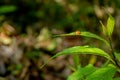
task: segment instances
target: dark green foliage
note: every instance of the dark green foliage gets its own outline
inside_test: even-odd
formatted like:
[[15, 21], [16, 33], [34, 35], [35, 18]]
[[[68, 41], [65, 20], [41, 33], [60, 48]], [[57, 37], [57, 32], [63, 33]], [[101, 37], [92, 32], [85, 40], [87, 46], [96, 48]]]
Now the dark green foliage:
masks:
[[112, 65], [106, 66], [108, 67], [100, 68], [101, 69], [96, 68], [92, 65], [88, 64], [90, 65], [85, 66], [85, 67], [80, 69], [76, 71], [70, 76], [69, 76], [68, 80], [107, 80], [105, 79], [110, 80], [114, 80], [112, 79], [116, 71], [114, 66]]
[[95, 71], [96, 71], [96, 68], [92, 65], [90, 64], [88, 65], [83, 68], [81, 68], [77, 70], [71, 75], [68, 77], [68, 80], [83, 80], [89, 75]]
[[18, 9], [17, 8], [16, 6], [9, 5], [7, 6], [0, 6], [0, 15], [12, 12], [14, 12]]

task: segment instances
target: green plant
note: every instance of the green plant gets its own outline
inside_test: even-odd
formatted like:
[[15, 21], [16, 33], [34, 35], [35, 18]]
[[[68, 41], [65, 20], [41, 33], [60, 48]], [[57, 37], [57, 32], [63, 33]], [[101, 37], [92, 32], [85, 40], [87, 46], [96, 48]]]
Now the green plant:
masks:
[[[120, 59], [119, 54], [114, 51], [111, 38], [114, 28], [115, 21], [113, 17], [109, 14], [109, 17], [107, 21], [107, 25], [105, 26], [103, 25], [101, 21], [100, 22], [102, 26], [102, 28], [104, 35], [108, 38], [107, 40], [95, 34], [88, 32], [82, 31], [84, 32], [78, 32], [80, 31], [74, 32], [67, 34], [55, 35], [59, 37], [66, 36], [81, 36], [95, 38], [105, 43], [106, 45], [109, 49], [111, 53], [112, 54], [109, 54], [103, 50], [99, 48], [90, 46], [89, 45], [81, 46], [76, 46], [65, 49], [63, 51], [59, 52], [55, 55], [52, 57], [50, 58], [52, 59], [59, 56], [63, 55], [67, 55], [71, 54], [75, 56], [73, 58], [75, 65], [75, 71], [69, 76], [67, 80], [107, 80], [105, 79], [110, 80], [120, 80], [120, 76], [119, 78], [115, 78], [115, 74], [116, 72], [120, 73], [120, 67], [118, 63], [118, 62]], [[106, 64], [103, 64], [101, 68], [97, 68], [92, 65], [93, 64], [88, 64], [87, 66], [83, 67], [82, 68], [79, 62], [79, 59], [78, 54], [87, 54], [98, 55], [102, 57], [104, 57], [108, 60], [104, 63]]]
[[17, 9], [17, 7], [12, 5], [7, 6], [9, 5], [7, 5], [3, 5], [5, 6], [0, 6], [0, 15], [3, 14], [4, 14], [16, 11]]

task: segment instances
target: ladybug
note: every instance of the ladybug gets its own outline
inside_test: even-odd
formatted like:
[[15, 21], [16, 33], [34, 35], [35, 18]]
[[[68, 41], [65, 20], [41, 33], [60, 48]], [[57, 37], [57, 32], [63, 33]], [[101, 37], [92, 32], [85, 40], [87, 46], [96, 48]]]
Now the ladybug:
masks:
[[76, 31], [75, 33], [76, 35], [80, 35], [80, 31]]

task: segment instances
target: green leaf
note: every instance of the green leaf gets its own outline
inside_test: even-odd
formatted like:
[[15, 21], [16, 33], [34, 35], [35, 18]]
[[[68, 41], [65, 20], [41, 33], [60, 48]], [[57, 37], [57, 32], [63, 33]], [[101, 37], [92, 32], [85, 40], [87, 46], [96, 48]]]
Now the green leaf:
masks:
[[87, 46], [77, 46], [69, 48], [62, 50], [64, 51], [59, 52], [52, 57], [47, 61], [45, 61], [47, 62], [40, 67], [43, 68], [48, 62], [54, 58], [62, 55], [65, 55], [74, 54], [72, 55], [77, 54], [92, 54], [101, 56], [106, 58], [114, 63], [116, 63], [112, 60], [111, 55], [110, 57], [107, 53], [100, 49], [95, 47]]
[[81, 68], [79, 69], [69, 76], [67, 80], [113, 80], [114, 75], [116, 71], [116, 67], [114, 65], [110, 64], [106, 67], [103, 67], [98, 69], [93, 66], [93, 65], [90, 64], [86, 66], [87, 67]]
[[116, 78], [113, 80], [120, 80], [120, 78]]
[[109, 17], [107, 21], [107, 33], [109, 37], [112, 35], [115, 23], [115, 21], [113, 17], [109, 14]]
[[93, 65], [90, 64], [88, 65], [83, 68], [81, 68], [77, 70], [72, 74], [69, 76], [67, 80], [84, 80], [84, 78], [94, 72], [96, 69]]
[[102, 27], [102, 31], [104, 35], [107, 35], [107, 31], [106, 28], [100, 20], [100, 23]]
[[120, 53], [116, 53], [115, 51], [115, 55], [116, 59], [120, 62]]
[[90, 32], [84, 31], [82, 32], [79, 33], [81, 34], [76, 34], [76, 32], [68, 33], [70, 34], [65, 34], [55, 35], [55, 37], [59, 37], [72, 36], [82, 36], [86, 37], [95, 38], [102, 41], [103, 42], [108, 45], [110, 44], [106, 41], [106, 40], [99, 36]]
[[108, 45], [110, 44], [106, 41], [106, 40], [95, 34], [88, 32], [81, 32], [81, 34], [79, 35], [87, 37], [95, 38], [102, 41], [103, 42]]
[[113, 78], [116, 71], [115, 65], [114, 67], [111, 63], [111, 65], [107, 66], [109, 67], [101, 68], [92, 73], [91, 75], [87, 76], [86, 80], [114, 80], [111, 78]]
[[18, 7], [11, 5], [7, 5], [9, 6], [1, 6], [0, 9], [0, 14], [9, 13], [10, 12], [14, 12], [17, 8]]
[[63, 55], [74, 54], [72, 55], [77, 54], [92, 54], [101, 56], [107, 58], [107, 59], [112, 61], [113, 62], [114, 62], [108, 54], [102, 50], [98, 48], [89, 46], [76, 46], [74, 47], [69, 48], [62, 50], [64, 51], [59, 52], [55, 55], [51, 58], [53, 58]]

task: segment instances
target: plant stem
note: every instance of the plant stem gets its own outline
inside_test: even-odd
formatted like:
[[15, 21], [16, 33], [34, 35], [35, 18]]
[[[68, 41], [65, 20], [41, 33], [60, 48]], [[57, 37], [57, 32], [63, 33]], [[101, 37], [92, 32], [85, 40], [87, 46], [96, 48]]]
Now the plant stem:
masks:
[[120, 66], [117, 62], [114, 52], [114, 49], [112, 45], [112, 41], [110, 37], [109, 38], [109, 42], [111, 50], [111, 51], [113, 58], [114, 62], [115, 60], [116, 67], [117, 65], [120, 69]]
[[74, 54], [73, 56], [74, 64], [75, 69], [79, 69], [77, 68], [80, 67], [80, 63], [78, 62], [80, 61], [79, 58], [78, 54]]
[[107, 60], [102, 66], [103, 67], [108, 66], [108, 65], [110, 61], [111, 60]]

